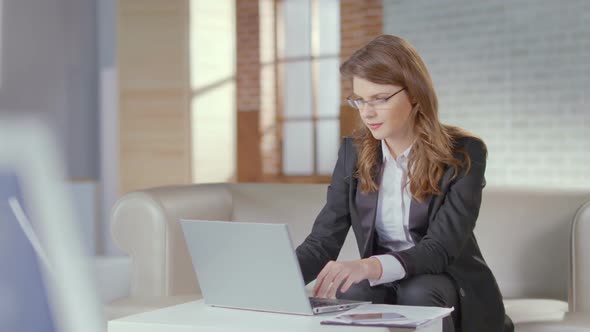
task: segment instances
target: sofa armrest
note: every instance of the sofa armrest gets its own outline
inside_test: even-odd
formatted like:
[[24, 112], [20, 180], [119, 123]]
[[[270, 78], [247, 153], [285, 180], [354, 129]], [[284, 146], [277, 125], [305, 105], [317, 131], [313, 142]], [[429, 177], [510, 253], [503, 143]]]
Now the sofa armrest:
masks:
[[579, 208], [574, 219], [572, 227], [571, 244], [571, 275], [570, 300], [570, 310], [574, 312], [579, 312], [590, 313], [590, 199]]
[[131, 282], [130, 295], [134, 297], [158, 297], [199, 293], [199, 288], [178, 220], [185, 219], [232, 220], [232, 199], [231, 194], [224, 184], [200, 184], [154, 188], [127, 194], [118, 200], [113, 208], [111, 216], [111, 231], [115, 244], [123, 251], [131, 257]]
[[107, 304], [119, 299], [129, 296], [130, 282], [130, 269], [131, 265], [130, 258], [126, 256], [94, 256], [94, 272], [96, 277], [98, 292], [102, 304]]
[[164, 208], [158, 203], [156, 198], [145, 192], [135, 192], [125, 195], [117, 201], [112, 211], [111, 224], [111, 230], [114, 243], [124, 252], [130, 256], [132, 265], [130, 278], [131, 282], [130, 294], [135, 295], [158, 296], [164, 293], [165, 244], [166, 220]]

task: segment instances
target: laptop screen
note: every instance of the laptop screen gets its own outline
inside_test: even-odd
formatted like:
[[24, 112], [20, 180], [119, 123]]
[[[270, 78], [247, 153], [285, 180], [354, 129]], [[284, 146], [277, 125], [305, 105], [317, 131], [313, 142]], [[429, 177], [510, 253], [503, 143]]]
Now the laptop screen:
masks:
[[[5, 169], [0, 169], [0, 306], [0, 331], [45, 332], [55, 332], [55, 323], [50, 310], [47, 292], [41, 270], [40, 259], [24, 231], [22, 226], [14, 211], [14, 202], [18, 202], [26, 214], [26, 200], [23, 196], [19, 180], [15, 173]], [[13, 206], [8, 202], [13, 201]], [[30, 225], [34, 229], [34, 225]]]

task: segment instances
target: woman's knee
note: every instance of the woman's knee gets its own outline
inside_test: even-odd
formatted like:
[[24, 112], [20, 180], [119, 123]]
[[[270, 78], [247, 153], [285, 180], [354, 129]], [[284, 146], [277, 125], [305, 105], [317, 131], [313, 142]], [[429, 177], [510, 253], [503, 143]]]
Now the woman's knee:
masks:
[[407, 283], [398, 285], [397, 294], [397, 303], [401, 305], [420, 305], [425, 306], [432, 305], [433, 299], [433, 290], [427, 285], [420, 284], [416, 283]]
[[439, 306], [455, 306], [457, 301], [456, 290], [452, 282], [445, 275], [419, 275], [403, 281], [399, 283], [396, 293], [397, 297], [397, 303], [401, 305]]

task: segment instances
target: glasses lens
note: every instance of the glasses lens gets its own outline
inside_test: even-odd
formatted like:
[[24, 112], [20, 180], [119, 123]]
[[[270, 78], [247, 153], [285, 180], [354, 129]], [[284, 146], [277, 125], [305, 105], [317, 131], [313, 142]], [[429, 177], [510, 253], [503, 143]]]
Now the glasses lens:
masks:
[[347, 99], [348, 102], [351, 107], [358, 109], [360, 108], [360, 104], [358, 100], [351, 99]]
[[370, 103], [375, 106], [384, 104], [388, 101], [387, 100], [383, 98], [379, 98], [374, 100]]

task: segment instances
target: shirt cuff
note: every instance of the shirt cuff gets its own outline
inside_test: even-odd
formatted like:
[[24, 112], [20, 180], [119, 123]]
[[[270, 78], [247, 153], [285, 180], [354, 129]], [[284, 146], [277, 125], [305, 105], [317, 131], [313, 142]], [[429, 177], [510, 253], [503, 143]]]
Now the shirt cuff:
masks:
[[385, 255], [380, 255], [370, 256], [378, 259], [382, 267], [382, 273], [380, 279], [368, 279], [370, 286], [374, 286], [385, 283], [396, 281], [405, 278], [406, 272], [402, 265], [397, 258], [392, 255], [384, 254]]

